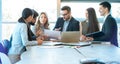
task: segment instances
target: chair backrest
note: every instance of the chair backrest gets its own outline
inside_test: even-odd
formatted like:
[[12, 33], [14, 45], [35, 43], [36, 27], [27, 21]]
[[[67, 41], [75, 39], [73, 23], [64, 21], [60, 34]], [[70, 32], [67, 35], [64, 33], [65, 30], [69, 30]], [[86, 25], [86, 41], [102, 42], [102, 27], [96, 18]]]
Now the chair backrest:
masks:
[[2, 64], [1, 60], [1, 56], [0, 59], [0, 64]]
[[12, 39], [12, 34], [9, 41], [10, 42], [9, 47], [10, 48], [12, 44], [12, 42], [11, 44], [13, 37]]
[[2, 39], [3, 46], [9, 50], [11, 46], [11, 44], [9, 40], [8, 39], [4, 39], [3, 41]]
[[10, 49], [11, 45], [10, 41], [6, 39], [4, 39], [3, 41], [2, 39], [2, 44], [4, 48], [6, 53], [8, 53], [9, 49]]
[[0, 45], [0, 52], [6, 54], [6, 56], [8, 52], [2, 44], [1, 42]]
[[0, 60], [1, 60], [0, 64], [11, 64], [11, 62], [9, 58], [6, 54], [0, 52]]

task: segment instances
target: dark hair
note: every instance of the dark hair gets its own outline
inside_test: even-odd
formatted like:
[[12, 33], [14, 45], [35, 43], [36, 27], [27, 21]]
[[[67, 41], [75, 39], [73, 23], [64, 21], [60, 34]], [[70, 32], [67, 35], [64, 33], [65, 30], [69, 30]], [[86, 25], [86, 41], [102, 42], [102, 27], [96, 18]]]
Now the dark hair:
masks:
[[34, 15], [33, 9], [32, 11], [30, 8], [25, 8], [22, 13], [22, 18], [26, 19], [27, 18], [32, 15]]
[[34, 14], [33, 18], [35, 18], [39, 15], [37, 11], [33, 10]]
[[94, 8], [89, 8], [87, 9], [88, 13], [88, 19], [89, 23], [88, 24], [88, 28], [87, 33], [91, 33], [94, 32], [99, 31], [99, 25], [96, 15]]
[[108, 8], [109, 13], [111, 9], [111, 4], [109, 2], [105, 1], [103, 2], [101, 2], [100, 5], [103, 5], [104, 8]]
[[61, 10], [68, 10], [66, 11], [71, 12], [71, 8], [68, 6], [63, 6]]

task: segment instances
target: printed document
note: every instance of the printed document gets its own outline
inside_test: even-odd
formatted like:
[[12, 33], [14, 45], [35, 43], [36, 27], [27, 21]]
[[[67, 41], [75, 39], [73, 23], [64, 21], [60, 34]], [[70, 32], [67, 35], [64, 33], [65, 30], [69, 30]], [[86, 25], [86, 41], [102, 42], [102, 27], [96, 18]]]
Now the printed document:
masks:
[[45, 29], [44, 32], [44, 34], [48, 36], [49, 37], [53, 38], [57, 38], [61, 37], [61, 32], [59, 31], [49, 30]]

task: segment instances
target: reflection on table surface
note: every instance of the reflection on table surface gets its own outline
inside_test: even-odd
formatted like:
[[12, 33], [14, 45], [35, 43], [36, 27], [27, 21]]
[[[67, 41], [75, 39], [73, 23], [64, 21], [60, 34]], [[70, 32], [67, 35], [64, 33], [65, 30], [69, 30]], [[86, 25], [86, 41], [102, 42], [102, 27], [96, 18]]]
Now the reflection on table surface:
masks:
[[95, 44], [90, 46], [78, 48], [76, 49], [78, 50], [83, 54], [85, 54], [83, 55], [87, 58], [91, 58], [91, 57], [95, 58], [99, 58], [106, 61], [106, 62], [115, 61], [119, 61], [120, 57], [119, 58], [120, 54], [120, 48], [117, 47], [112, 45], [104, 44]]
[[27, 47], [27, 51], [25, 52], [21, 55], [21, 60], [16, 64], [34, 64], [32, 63], [37, 64], [80, 64], [80, 60], [82, 59], [89, 58], [95, 58], [100, 59], [105, 61], [103, 62], [113, 62], [111, 61], [119, 62], [120, 56], [119, 58], [120, 52], [120, 48], [114, 46], [109, 44], [93, 44], [91, 45], [82, 47], [74, 46], [66, 46], [62, 45], [56, 46], [52, 45], [48, 46], [49, 45], [45, 46], [47, 45], [35, 46], [29, 46]]
[[28, 51], [23, 53], [21, 56], [21, 64], [27, 64], [25, 63], [30, 64], [34, 64], [32, 63], [37, 64], [79, 64], [79, 60], [82, 58], [85, 58], [83, 56], [78, 53], [77, 52], [77, 51], [71, 48], [44, 48], [37, 46], [35, 46], [31, 48], [32, 49]]

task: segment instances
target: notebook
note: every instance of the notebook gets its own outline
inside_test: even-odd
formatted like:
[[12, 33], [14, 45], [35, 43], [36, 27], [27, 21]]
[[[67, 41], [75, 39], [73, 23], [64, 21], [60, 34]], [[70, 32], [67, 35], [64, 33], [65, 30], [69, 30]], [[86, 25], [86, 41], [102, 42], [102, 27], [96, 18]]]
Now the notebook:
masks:
[[54, 31], [46, 29], [44, 29], [44, 35], [46, 35], [50, 37], [51, 38], [57, 38], [61, 36], [61, 32], [59, 31]]
[[80, 32], [78, 31], [68, 31], [66, 32], [62, 32], [61, 37], [61, 42], [66, 43], [78, 43], [80, 40]]

